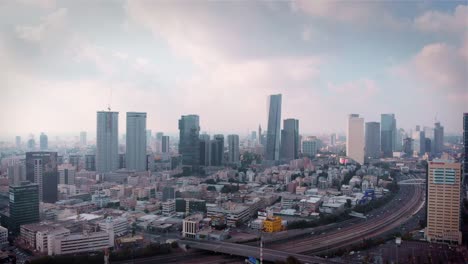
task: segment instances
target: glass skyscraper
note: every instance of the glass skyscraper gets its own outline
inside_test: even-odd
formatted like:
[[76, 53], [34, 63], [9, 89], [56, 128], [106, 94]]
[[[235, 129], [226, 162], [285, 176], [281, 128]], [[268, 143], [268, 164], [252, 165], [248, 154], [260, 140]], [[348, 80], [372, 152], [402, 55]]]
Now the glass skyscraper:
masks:
[[199, 115], [186, 115], [181, 117], [179, 121], [179, 152], [182, 157], [182, 164], [184, 168], [189, 168], [193, 172], [198, 172], [199, 168], [200, 157], [199, 144], [199, 133], [200, 129], [199, 122]]
[[239, 136], [237, 135], [228, 135], [227, 140], [228, 138], [228, 145], [229, 163], [231, 164], [238, 163], [239, 161], [239, 154], [240, 156], [239, 149]]
[[39, 188], [39, 200], [46, 203], [55, 203], [58, 198], [58, 179], [57, 152], [26, 152], [26, 179], [31, 182], [38, 184]]
[[288, 160], [297, 159], [299, 155], [299, 120], [295, 119], [285, 119], [283, 122], [283, 129], [281, 132], [281, 160]]
[[34, 184], [26, 181], [21, 183], [18, 185], [11, 185], [9, 188], [9, 209], [10, 215], [9, 219], [8, 224], [9, 233], [16, 237], [20, 232], [20, 226], [24, 224], [35, 223], [40, 221], [39, 212], [39, 184]]
[[146, 121], [147, 115], [146, 113], [132, 112], [127, 112], [126, 133], [126, 168], [131, 170], [142, 171], [146, 170], [146, 150], [147, 146]]
[[280, 148], [280, 131], [282, 95], [278, 94], [276, 95], [270, 95], [269, 100], [268, 125], [265, 156], [266, 160], [275, 161], [279, 160]]
[[118, 145], [118, 112], [102, 111], [97, 112], [97, 133], [96, 156], [96, 170], [101, 173], [106, 172], [117, 170], [119, 166]]
[[367, 122], [365, 125], [365, 147], [366, 159], [373, 159], [380, 158], [380, 146], [381, 142], [380, 135], [380, 123], [378, 122]]
[[396, 122], [395, 115], [393, 114], [382, 114], [381, 117], [381, 149], [383, 153], [384, 157], [391, 157], [393, 156], [393, 152], [396, 148]]

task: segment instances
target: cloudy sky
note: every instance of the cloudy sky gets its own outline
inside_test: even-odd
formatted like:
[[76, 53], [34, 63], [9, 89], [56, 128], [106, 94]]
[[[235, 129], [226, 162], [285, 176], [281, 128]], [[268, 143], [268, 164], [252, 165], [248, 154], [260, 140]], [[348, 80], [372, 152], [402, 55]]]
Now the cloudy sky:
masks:
[[282, 118], [299, 118], [301, 133], [341, 132], [345, 130], [347, 113], [360, 113], [368, 121], [379, 121], [380, 113], [396, 113], [398, 127], [409, 129], [416, 125], [431, 126], [436, 116], [449, 132], [461, 133], [462, 112], [468, 111], [468, 8], [466, 1], [382, 1], [377, 3], [372, 1], [264, 1], [91, 1], [22, 0], [18, 1], [0, 1], [0, 107], [1, 136], [46, 132], [52, 135], [83, 130], [95, 134], [96, 110], [105, 110], [110, 103], [113, 110], [120, 112], [120, 132], [125, 133], [125, 111], [142, 111], [148, 113], [148, 127], [154, 131], [177, 132], [177, 119], [183, 114], [200, 114], [202, 131], [243, 133], [266, 125], [267, 94], [283, 93]]

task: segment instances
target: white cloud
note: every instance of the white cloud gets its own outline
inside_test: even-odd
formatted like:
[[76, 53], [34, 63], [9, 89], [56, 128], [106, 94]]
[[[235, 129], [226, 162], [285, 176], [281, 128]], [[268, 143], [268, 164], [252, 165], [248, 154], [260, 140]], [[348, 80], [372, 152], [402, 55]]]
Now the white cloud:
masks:
[[454, 10], [453, 14], [437, 11], [428, 11], [416, 18], [415, 17], [414, 24], [415, 28], [419, 30], [424, 32], [439, 33], [444, 33], [461, 34], [466, 33], [468, 26], [468, 5], [459, 5]]
[[61, 8], [57, 10], [42, 18], [40, 24], [31, 26], [32, 25], [19, 25], [15, 28], [18, 37], [27, 41], [34, 42], [39, 42], [44, 40], [49, 37], [55, 37], [63, 31], [66, 26], [67, 9]]

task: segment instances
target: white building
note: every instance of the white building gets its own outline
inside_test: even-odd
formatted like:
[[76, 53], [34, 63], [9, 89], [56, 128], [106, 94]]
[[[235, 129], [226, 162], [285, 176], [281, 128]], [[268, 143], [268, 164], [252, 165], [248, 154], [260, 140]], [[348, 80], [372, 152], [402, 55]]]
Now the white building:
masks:
[[76, 169], [73, 165], [66, 163], [68, 164], [63, 164], [58, 166], [59, 178], [59, 184], [74, 185], [75, 183], [75, 179]]
[[198, 231], [199, 231], [200, 227], [200, 223], [203, 219], [203, 215], [199, 214], [195, 214], [186, 218], [183, 220], [182, 231], [182, 236], [184, 237], [191, 238], [195, 238]]
[[106, 231], [95, 232], [89, 233], [78, 234], [62, 235], [52, 235], [52, 234], [48, 236], [48, 255], [72, 254], [86, 252], [101, 251], [105, 248], [114, 247], [114, 234], [112, 230], [108, 230]]
[[48, 237], [52, 235], [52, 236], [69, 235], [71, 230], [61, 227], [57, 228], [53, 228], [39, 231], [36, 234], [36, 248], [39, 252], [48, 253]]
[[0, 227], [0, 245], [3, 245], [8, 243], [8, 229], [1, 226]]
[[162, 211], [163, 215], [171, 215], [175, 213], [175, 200], [169, 200], [167, 201], [162, 203]]
[[126, 139], [126, 168], [132, 170], [141, 171], [145, 171], [147, 162], [146, 153], [147, 142], [146, 141], [146, 120], [147, 114], [138, 112], [127, 112]]
[[347, 156], [355, 161], [360, 164], [364, 164], [365, 151], [364, 153], [365, 148], [364, 125], [364, 118], [360, 118], [358, 114], [351, 114], [348, 118], [347, 134], [346, 145], [346, 150]]
[[111, 217], [106, 217], [108, 218], [104, 220], [99, 223], [99, 225], [100, 229], [105, 231], [110, 230], [114, 231], [113, 232], [115, 237], [119, 237], [127, 234], [129, 230], [129, 224], [126, 218], [124, 217], [119, 217], [115, 218]]

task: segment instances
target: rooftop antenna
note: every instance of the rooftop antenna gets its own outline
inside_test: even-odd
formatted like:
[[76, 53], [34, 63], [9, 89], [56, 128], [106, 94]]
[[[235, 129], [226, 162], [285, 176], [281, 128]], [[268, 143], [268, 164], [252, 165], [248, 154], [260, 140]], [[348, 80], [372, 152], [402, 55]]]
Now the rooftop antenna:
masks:
[[108, 107], [107, 106], [108, 111], [111, 111], [111, 107], [112, 95], [112, 85], [109, 90]]

